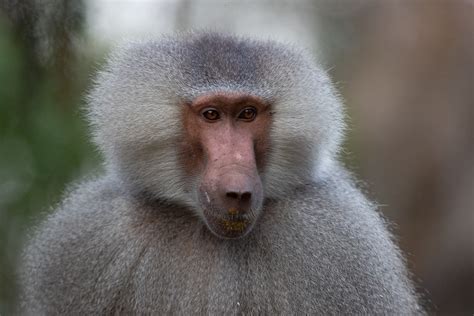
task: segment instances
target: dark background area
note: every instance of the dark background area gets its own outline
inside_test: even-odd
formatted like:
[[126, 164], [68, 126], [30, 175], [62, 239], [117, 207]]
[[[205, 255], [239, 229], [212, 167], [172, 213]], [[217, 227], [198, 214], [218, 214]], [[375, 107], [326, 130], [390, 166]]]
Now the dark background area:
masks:
[[[240, 33], [233, 11], [235, 7], [249, 22], [244, 24], [266, 34], [282, 35], [284, 29], [297, 40], [315, 38], [307, 45], [324, 62], [346, 102], [350, 128], [343, 155], [348, 167], [358, 175], [370, 196], [380, 204], [380, 209], [393, 224], [392, 229], [407, 258], [408, 264], [431, 313], [445, 315], [473, 315], [474, 309], [474, 2], [461, 0], [375, 1], [354, 0], [285, 2], [281, 1], [162, 1], [156, 1], [156, 15], [175, 21], [165, 31], [204, 27], [214, 23], [214, 29]], [[0, 315], [12, 314], [17, 292], [15, 271], [20, 251], [29, 227], [53, 209], [70, 182], [100, 169], [100, 157], [91, 144], [81, 108], [93, 74], [102, 62], [111, 43], [91, 40], [90, 8], [102, 2], [115, 10], [127, 10], [127, 5], [154, 7], [153, 1], [88, 1], [32, 0], [18, 1], [0, 0]], [[293, 24], [285, 20], [285, 13], [302, 19]], [[271, 19], [273, 11], [280, 19]]]

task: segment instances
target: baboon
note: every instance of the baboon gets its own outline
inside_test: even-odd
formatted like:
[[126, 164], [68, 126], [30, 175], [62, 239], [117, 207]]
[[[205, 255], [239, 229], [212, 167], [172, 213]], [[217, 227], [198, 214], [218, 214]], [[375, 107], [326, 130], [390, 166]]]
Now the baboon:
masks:
[[198, 32], [127, 44], [117, 48], [98, 77], [88, 99], [88, 115], [94, 140], [104, 155], [105, 165], [103, 174], [74, 185], [60, 205], [33, 232], [23, 257], [21, 271], [22, 297], [21, 310], [28, 314], [269, 314], [346, 314], [417, 314], [422, 312], [401, 255], [376, 208], [359, 190], [351, 176], [338, 161], [338, 150], [344, 131], [343, 113], [340, 99], [327, 75], [306, 51], [280, 43], [206, 32]]

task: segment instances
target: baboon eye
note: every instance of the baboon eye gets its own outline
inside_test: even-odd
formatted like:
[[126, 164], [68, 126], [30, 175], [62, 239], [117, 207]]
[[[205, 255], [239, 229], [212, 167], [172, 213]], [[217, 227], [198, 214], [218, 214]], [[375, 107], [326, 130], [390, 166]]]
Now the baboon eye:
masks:
[[207, 109], [203, 111], [202, 114], [207, 120], [212, 121], [218, 120], [220, 117], [219, 112], [217, 110], [213, 109]]
[[254, 120], [257, 114], [257, 112], [255, 108], [251, 107], [247, 107], [241, 111], [238, 117], [239, 119], [247, 121], [251, 121]]

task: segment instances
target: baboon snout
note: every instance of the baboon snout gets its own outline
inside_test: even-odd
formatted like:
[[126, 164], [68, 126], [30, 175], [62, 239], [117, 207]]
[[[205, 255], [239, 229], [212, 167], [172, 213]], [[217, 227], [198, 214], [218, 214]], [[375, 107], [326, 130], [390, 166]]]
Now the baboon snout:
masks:
[[254, 191], [258, 190], [259, 182], [254, 176], [243, 173], [235, 172], [228, 172], [220, 177], [218, 184], [218, 192], [216, 192], [222, 204], [223, 208], [227, 209], [228, 215], [234, 215], [245, 214], [252, 206]]
[[243, 236], [251, 229], [260, 212], [263, 200], [262, 185], [260, 178], [257, 172], [251, 169], [231, 168], [226, 168], [215, 172], [206, 173], [200, 188], [200, 192], [203, 214], [206, 222], [210, 230], [219, 236], [227, 238], [234, 238]]

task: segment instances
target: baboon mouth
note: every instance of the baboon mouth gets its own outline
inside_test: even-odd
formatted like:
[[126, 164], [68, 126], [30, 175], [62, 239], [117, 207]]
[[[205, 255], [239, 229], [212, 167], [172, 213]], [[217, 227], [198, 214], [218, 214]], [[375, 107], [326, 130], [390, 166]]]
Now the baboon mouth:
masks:
[[211, 232], [219, 237], [224, 238], [239, 238], [245, 236], [249, 232], [250, 232], [253, 226], [253, 222], [247, 216], [243, 215], [239, 215], [219, 217], [208, 214], [204, 214], [204, 221], [207, 227]]
[[223, 227], [225, 230], [230, 231], [240, 232], [244, 231], [249, 224], [249, 220], [234, 220], [220, 219], [219, 221], [219, 225]]

